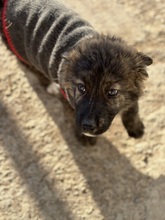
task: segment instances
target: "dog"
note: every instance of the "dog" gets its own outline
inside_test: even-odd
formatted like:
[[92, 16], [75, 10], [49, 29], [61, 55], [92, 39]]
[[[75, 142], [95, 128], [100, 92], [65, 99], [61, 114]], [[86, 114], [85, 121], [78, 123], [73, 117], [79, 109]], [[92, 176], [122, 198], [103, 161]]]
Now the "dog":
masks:
[[144, 80], [149, 76], [145, 68], [152, 64], [152, 59], [148, 56], [128, 45], [125, 41], [118, 37], [98, 33], [90, 24], [71, 9], [67, 7], [57, 0], [1, 0], [2, 24], [3, 33], [10, 48], [19, 59], [26, 64], [35, 68], [39, 71], [48, 79], [52, 82], [59, 84], [67, 99], [70, 104], [75, 111], [75, 123], [78, 131], [79, 137], [87, 139], [91, 144], [95, 144], [95, 137], [107, 131], [116, 115], [121, 112], [122, 121], [130, 137], [138, 138], [142, 136], [144, 132], [144, 126], [138, 114], [138, 99], [143, 93], [143, 88]]

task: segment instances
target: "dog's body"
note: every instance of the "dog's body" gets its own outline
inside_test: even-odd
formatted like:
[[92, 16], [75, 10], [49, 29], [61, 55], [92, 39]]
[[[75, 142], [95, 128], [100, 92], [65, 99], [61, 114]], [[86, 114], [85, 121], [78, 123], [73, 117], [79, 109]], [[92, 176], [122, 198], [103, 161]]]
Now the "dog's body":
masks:
[[65, 7], [57, 0], [49, 1], [51, 0], [33, 0], [35, 1], [27, 0], [6, 0], [3, 16], [6, 20], [3, 24], [6, 28], [4, 27], [8, 42], [10, 44], [13, 51], [18, 57], [21, 60], [33, 66], [41, 72], [47, 77], [51, 80], [57, 79], [57, 73], [59, 64], [62, 58], [62, 54], [67, 51], [74, 46], [80, 41], [85, 38], [95, 33], [93, 29], [86, 21], [81, 19], [78, 15], [71, 10]]
[[151, 58], [126, 45], [124, 41], [118, 38], [101, 35], [94, 30], [89, 23], [82, 19], [74, 12], [56, 0], [5, 0], [3, 8], [3, 31], [11, 49], [17, 56], [21, 60], [27, 64], [33, 66], [47, 77], [51, 81], [57, 81], [65, 92], [68, 100], [71, 105], [75, 110], [76, 117], [76, 124], [80, 133], [90, 136], [95, 136], [104, 132], [108, 129], [112, 121], [116, 114], [122, 111], [122, 120], [130, 136], [137, 137], [142, 136], [144, 127], [138, 115], [138, 98], [142, 95], [143, 89], [143, 81], [148, 75], [145, 68], [152, 63]]

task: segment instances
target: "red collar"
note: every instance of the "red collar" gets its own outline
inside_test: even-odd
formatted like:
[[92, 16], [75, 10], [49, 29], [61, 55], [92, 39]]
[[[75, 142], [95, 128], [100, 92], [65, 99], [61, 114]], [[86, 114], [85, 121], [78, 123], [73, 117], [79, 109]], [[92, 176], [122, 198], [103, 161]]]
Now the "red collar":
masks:
[[67, 99], [67, 97], [65, 91], [61, 88], [60, 87], [60, 91], [64, 98]]

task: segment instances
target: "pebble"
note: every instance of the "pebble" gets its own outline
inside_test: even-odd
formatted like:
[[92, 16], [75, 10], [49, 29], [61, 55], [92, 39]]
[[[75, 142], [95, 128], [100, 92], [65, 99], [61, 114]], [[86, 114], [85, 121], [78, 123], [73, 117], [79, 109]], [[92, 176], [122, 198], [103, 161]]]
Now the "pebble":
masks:
[[146, 142], [139, 142], [139, 143], [135, 145], [135, 152], [137, 153], [141, 153], [146, 150], [149, 146], [150, 145]]

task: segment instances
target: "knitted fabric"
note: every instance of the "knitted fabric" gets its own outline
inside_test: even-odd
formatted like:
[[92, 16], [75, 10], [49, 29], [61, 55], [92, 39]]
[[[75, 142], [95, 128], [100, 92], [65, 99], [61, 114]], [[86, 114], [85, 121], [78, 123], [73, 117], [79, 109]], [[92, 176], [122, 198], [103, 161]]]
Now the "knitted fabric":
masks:
[[54, 80], [57, 79], [57, 72], [62, 58], [62, 54], [66, 52], [72, 48], [80, 41], [85, 38], [95, 34], [95, 32], [89, 23], [83, 19], [69, 8], [63, 5], [60, 1], [54, 0], [4, 0], [3, 19], [3, 28], [8, 42], [11, 49], [19, 59], [26, 63], [32, 65], [44, 74], [48, 78], [52, 81], [56, 81]]

